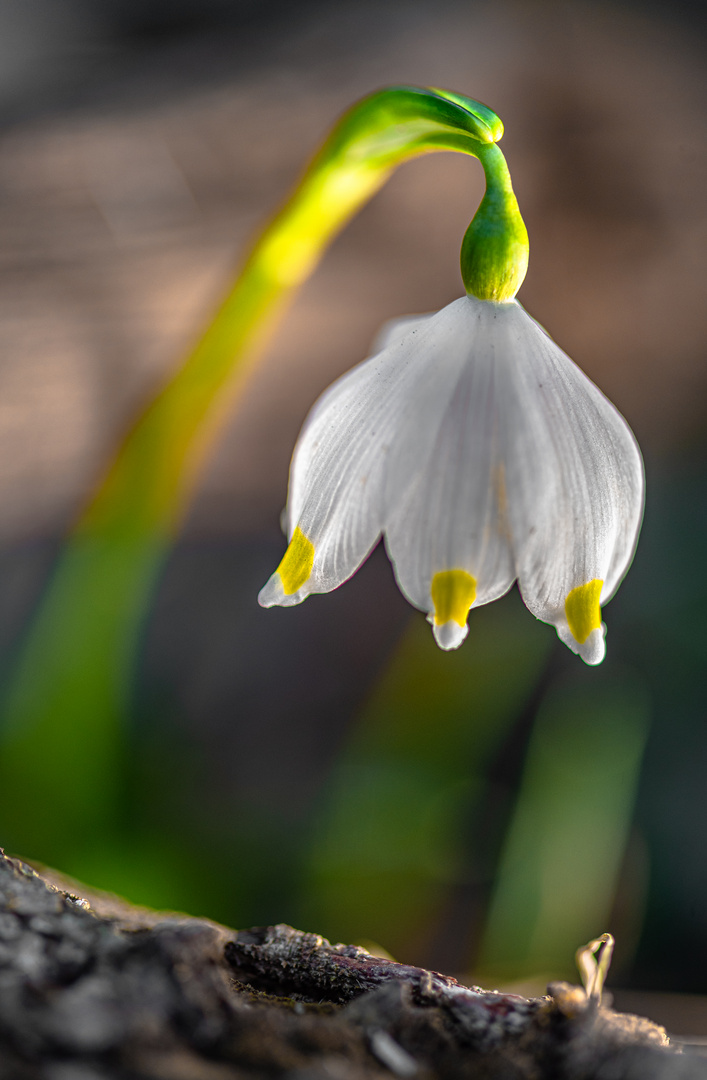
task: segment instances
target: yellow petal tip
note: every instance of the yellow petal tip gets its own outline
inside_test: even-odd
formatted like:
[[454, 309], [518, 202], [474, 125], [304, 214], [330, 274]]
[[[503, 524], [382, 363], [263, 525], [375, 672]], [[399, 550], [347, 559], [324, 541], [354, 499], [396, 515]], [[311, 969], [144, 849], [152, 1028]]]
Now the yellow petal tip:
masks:
[[588, 639], [592, 631], [601, 627], [601, 619], [600, 596], [604, 581], [600, 579], [593, 579], [585, 584], [572, 589], [565, 600], [565, 612], [569, 629], [577, 643], [581, 645]]
[[436, 573], [431, 582], [431, 596], [434, 607], [434, 622], [437, 627], [452, 621], [463, 628], [466, 624], [469, 611], [476, 597], [477, 582], [475, 578], [463, 569], [453, 569]]
[[312, 572], [315, 550], [312, 543], [297, 526], [294, 531], [291, 541], [277, 570], [280, 577], [285, 595], [291, 595], [298, 591], [308, 580]]

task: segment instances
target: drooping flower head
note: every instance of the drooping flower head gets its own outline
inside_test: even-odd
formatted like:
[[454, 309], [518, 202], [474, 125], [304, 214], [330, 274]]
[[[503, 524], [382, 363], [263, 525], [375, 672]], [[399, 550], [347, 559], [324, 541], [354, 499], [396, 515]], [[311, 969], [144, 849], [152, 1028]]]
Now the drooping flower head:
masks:
[[465, 638], [470, 609], [501, 597], [517, 579], [524, 603], [536, 617], [555, 626], [561, 639], [590, 665], [602, 661], [605, 649], [601, 607], [614, 594], [635, 550], [643, 510], [643, 467], [636, 441], [620, 413], [514, 299], [527, 267], [528, 243], [504, 159], [494, 143], [477, 153], [486, 173], [488, 190], [462, 244], [462, 274], [467, 294], [435, 314], [401, 320], [387, 328], [372, 356], [335, 382], [315, 404], [301, 432], [292, 461], [286, 518], [290, 544], [280, 565], [258, 596], [262, 606], [298, 604], [311, 593], [331, 591], [353, 574], [383, 535], [400, 589], [412, 604], [428, 614], [437, 643], [444, 649], [457, 648]]

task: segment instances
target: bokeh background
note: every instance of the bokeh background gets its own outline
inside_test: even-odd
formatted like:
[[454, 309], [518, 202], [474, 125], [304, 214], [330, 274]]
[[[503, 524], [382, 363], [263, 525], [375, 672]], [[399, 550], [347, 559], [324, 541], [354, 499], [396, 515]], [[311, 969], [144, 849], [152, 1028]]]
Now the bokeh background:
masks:
[[[296, 609], [261, 611], [255, 597], [285, 548], [278, 523], [292, 447], [308, 407], [331, 380], [364, 356], [380, 324], [393, 316], [436, 309], [459, 295], [458, 245], [484, 189], [476, 162], [442, 153], [405, 165], [337, 240], [278, 328], [201, 480], [144, 628], [118, 770], [124, 797], [120, 832], [95, 845], [91, 860], [38, 788], [32, 815], [4, 805], [0, 836], [5, 848], [141, 902], [206, 915], [238, 927], [284, 920], [342, 941], [373, 942], [402, 960], [504, 984], [573, 975], [573, 949], [607, 928], [618, 937], [612, 983], [638, 991], [707, 994], [707, 386], [704, 24], [701, 5], [483, 0], [312, 0], [296, 4], [249, 0], [2, 0], [0, 27], [0, 673], [8, 680], [64, 536], [130, 419], [180, 361], [224, 292], [258, 227], [280, 203], [333, 121], [354, 99], [391, 82], [444, 86], [489, 103], [505, 121], [504, 149], [531, 238], [531, 264], [519, 299], [627, 416], [644, 450], [649, 488], [645, 524], [634, 567], [608, 610], [608, 658], [590, 671], [524, 610], [517, 593], [472, 614], [469, 640], [457, 654], [440, 654], [425, 623], [401, 598], [381, 549], [347, 585]], [[695, 996], [689, 1026], [707, 1025]], [[87, 804], [85, 829], [101, 817]]]

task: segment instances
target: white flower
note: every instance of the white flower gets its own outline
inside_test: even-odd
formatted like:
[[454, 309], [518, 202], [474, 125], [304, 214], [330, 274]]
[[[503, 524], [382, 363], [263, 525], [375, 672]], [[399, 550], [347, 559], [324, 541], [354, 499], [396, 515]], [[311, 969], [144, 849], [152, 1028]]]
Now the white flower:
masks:
[[301, 433], [292, 461], [287, 512], [288, 551], [258, 598], [263, 606], [298, 604], [311, 593], [328, 592], [352, 576], [383, 534], [401, 591], [413, 605], [427, 612], [438, 644], [444, 649], [458, 648], [466, 635], [469, 609], [501, 597], [517, 579], [525, 604], [536, 617], [554, 625], [561, 639], [590, 665], [602, 661], [605, 649], [600, 607], [616, 590], [633, 556], [643, 509], [643, 467], [636, 440], [618, 411], [515, 300], [497, 303], [465, 296], [433, 315], [403, 320], [389, 329], [378, 352], [334, 383], [315, 404]]

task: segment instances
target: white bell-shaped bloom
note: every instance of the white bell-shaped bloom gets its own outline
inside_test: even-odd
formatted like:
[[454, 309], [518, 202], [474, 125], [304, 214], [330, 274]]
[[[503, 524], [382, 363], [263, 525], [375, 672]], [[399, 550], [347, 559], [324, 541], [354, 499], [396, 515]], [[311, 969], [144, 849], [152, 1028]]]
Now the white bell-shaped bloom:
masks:
[[536, 617], [555, 626], [561, 639], [590, 665], [604, 657], [604, 632], [599, 609], [614, 593], [632, 559], [643, 510], [643, 466], [635, 438], [617, 410], [515, 300], [498, 304], [465, 296], [433, 315], [405, 319], [389, 327], [377, 353], [335, 382], [314, 405], [301, 434], [292, 461], [287, 512], [288, 551], [258, 598], [263, 606], [298, 604], [311, 593], [328, 592], [352, 576], [383, 534], [400, 588], [410, 602], [428, 614], [438, 644], [444, 649], [458, 648], [466, 635], [469, 609], [501, 597], [517, 579], [525, 604]]

